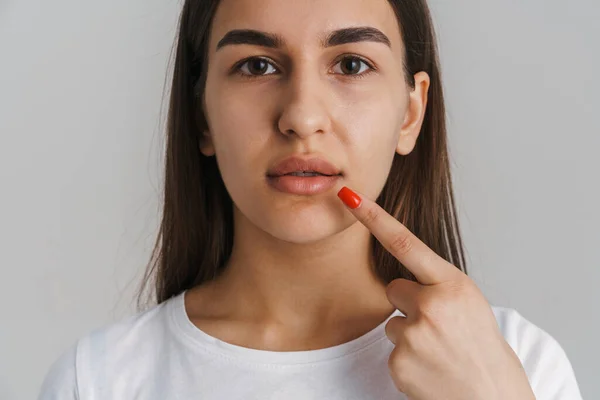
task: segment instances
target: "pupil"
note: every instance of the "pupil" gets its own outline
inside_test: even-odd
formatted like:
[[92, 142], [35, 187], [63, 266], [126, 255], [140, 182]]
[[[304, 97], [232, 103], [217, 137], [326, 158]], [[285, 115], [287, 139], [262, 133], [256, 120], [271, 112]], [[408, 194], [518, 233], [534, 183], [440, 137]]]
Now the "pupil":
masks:
[[352, 74], [357, 73], [360, 69], [360, 61], [355, 58], [347, 58], [346, 60], [342, 65], [346, 71], [347, 71]]
[[266, 70], [268, 65], [266, 61], [261, 59], [254, 59], [256, 60], [251, 60], [249, 67], [250, 72], [254, 74], [263, 74]]

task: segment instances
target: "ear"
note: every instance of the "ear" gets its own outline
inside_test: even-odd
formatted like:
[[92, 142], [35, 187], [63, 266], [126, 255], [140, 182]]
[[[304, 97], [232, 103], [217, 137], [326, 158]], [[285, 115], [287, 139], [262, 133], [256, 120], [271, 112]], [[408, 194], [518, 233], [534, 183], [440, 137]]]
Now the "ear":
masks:
[[204, 155], [208, 157], [215, 155], [215, 152], [214, 145], [210, 131], [206, 130], [202, 132], [202, 135], [200, 139], [199, 146], [202, 153]]
[[208, 124], [205, 111], [206, 110], [205, 103], [205, 99], [203, 95], [202, 100], [201, 107], [198, 108], [195, 114], [196, 124], [197, 129], [201, 130], [202, 133], [199, 139], [199, 147], [203, 155], [209, 157], [215, 155], [214, 145], [211, 133], [208, 129]]
[[401, 130], [396, 151], [399, 155], [408, 155], [414, 148], [422, 126], [427, 105], [428, 92], [430, 84], [430, 76], [425, 72], [420, 72], [414, 75], [414, 79], [415, 83], [414, 88], [409, 94], [409, 101], [404, 121]]

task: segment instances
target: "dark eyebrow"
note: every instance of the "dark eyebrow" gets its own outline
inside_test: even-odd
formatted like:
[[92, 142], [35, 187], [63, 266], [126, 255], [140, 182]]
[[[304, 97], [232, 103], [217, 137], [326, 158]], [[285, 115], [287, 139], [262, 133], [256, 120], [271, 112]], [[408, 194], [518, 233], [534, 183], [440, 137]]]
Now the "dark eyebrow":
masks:
[[[321, 41], [322, 47], [330, 47], [349, 43], [362, 42], [368, 41], [382, 43], [391, 48], [391, 43], [388, 37], [384, 33], [377, 29], [372, 27], [350, 27], [336, 30], [327, 35], [326, 39]], [[227, 45], [245, 44], [277, 49], [283, 47], [285, 43], [284, 39], [278, 35], [250, 29], [230, 30], [217, 44], [217, 51]]]

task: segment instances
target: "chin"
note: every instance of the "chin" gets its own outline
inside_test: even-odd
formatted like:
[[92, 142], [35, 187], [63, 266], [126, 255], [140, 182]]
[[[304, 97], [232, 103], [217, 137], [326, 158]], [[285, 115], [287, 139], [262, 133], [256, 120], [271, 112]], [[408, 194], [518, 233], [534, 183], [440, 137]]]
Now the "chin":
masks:
[[324, 240], [342, 231], [348, 227], [347, 215], [347, 211], [339, 204], [332, 202], [322, 201], [317, 204], [295, 204], [294, 206], [282, 207], [273, 207], [262, 210], [262, 217], [257, 218], [255, 224], [260, 229], [266, 232], [277, 239], [291, 243], [300, 244], [309, 244]]
[[286, 224], [284, 225], [275, 226], [267, 230], [269, 234], [278, 239], [289, 243], [298, 244], [311, 244], [322, 241], [338, 233], [342, 230], [338, 226], [331, 224], [321, 224], [318, 226], [300, 226], [296, 224]]

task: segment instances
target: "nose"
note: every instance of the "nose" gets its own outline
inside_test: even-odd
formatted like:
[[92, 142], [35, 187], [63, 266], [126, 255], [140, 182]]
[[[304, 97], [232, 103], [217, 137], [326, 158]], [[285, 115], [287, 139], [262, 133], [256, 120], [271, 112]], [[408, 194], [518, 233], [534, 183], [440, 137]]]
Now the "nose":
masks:
[[294, 135], [303, 139], [311, 136], [315, 134], [322, 134], [330, 132], [332, 124], [326, 99], [327, 94], [325, 84], [321, 78], [315, 74], [309, 74], [305, 73], [301, 75], [290, 76], [286, 84], [281, 104], [282, 108], [278, 123], [279, 132], [287, 136]]

